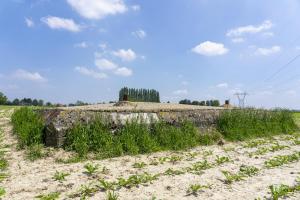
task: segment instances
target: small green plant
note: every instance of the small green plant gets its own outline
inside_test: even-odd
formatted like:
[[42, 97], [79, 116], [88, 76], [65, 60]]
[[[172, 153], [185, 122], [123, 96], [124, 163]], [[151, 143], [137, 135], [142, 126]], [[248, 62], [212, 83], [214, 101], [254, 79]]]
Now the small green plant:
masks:
[[6, 193], [5, 189], [1, 187], [0, 188], [0, 197], [4, 196]]
[[84, 166], [85, 170], [86, 169], [85, 173], [91, 176], [92, 175], [98, 170], [99, 166], [100, 165], [94, 165], [90, 163], [89, 163], [85, 165]]
[[210, 186], [206, 185], [193, 184], [192, 186], [191, 184], [187, 190], [187, 195], [191, 195], [198, 196], [198, 193], [204, 189], [210, 188]]
[[138, 175], [132, 175], [127, 179], [122, 178], [118, 178], [118, 182], [117, 183], [118, 187], [124, 187], [128, 188], [135, 187], [141, 184], [153, 183], [152, 182], [152, 181], [157, 180], [159, 175], [160, 174], [152, 175], [150, 174], [145, 172], [145, 173]]
[[109, 182], [104, 180], [105, 179], [100, 179], [99, 181], [99, 185], [98, 185], [101, 190], [105, 191], [114, 190], [115, 188], [115, 184], [117, 183], [113, 182]]
[[2, 158], [0, 158], [0, 170], [4, 170], [7, 169], [8, 165], [8, 161], [6, 159]]
[[209, 157], [207, 156], [213, 155], [213, 151], [211, 150], [207, 150], [209, 151], [204, 151], [203, 154], [204, 157]]
[[263, 139], [258, 139], [254, 140], [251, 140], [246, 142], [243, 146], [243, 147], [248, 148], [253, 148], [257, 147], [261, 145], [267, 144], [267, 140]]
[[114, 192], [108, 191], [106, 195], [106, 200], [118, 200], [119, 199], [119, 195], [117, 194], [113, 191]]
[[5, 173], [0, 173], [0, 182], [1, 182], [5, 179], [9, 177], [9, 175]]
[[196, 157], [199, 153], [195, 152], [188, 152], [186, 156], [188, 157], [186, 160], [190, 161], [195, 159]]
[[59, 181], [64, 181], [66, 176], [67, 176], [71, 175], [69, 173], [61, 172], [56, 171], [53, 177], [54, 180]]
[[172, 162], [170, 163], [175, 164], [183, 159], [183, 157], [174, 155], [172, 155], [172, 156], [168, 158], [169, 162]]
[[227, 184], [232, 184], [234, 182], [244, 180], [245, 175], [244, 175], [240, 173], [235, 174], [228, 171], [222, 171], [222, 172], [225, 177], [225, 181], [223, 181]]
[[277, 200], [281, 197], [283, 197], [287, 195], [288, 193], [292, 191], [290, 187], [291, 186], [280, 184], [282, 185], [276, 186], [273, 185], [269, 186], [269, 188], [271, 192], [271, 196], [273, 200]]
[[163, 173], [166, 175], [167, 175], [171, 176], [184, 174], [186, 172], [179, 170], [174, 170], [170, 168], [169, 168]]
[[295, 153], [288, 155], [283, 155], [275, 156], [275, 157], [270, 159], [270, 160], [265, 161], [265, 165], [267, 168], [271, 168], [280, 166], [286, 164], [298, 161], [300, 160], [300, 152], [295, 152]]
[[250, 177], [251, 176], [257, 175], [259, 171], [259, 169], [253, 166], [251, 166], [241, 165], [240, 168], [240, 172], [245, 175]]
[[217, 164], [218, 165], [222, 165], [223, 163], [230, 162], [230, 158], [225, 156], [217, 156], [215, 160], [215, 161]]
[[90, 197], [91, 196], [98, 190], [97, 187], [93, 187], [90, 185], [81, 185], [81, 187], [79, 191], [79, 194], [82, 199], [86, 199], [86, 197]]
[[136, 168], [140, 169], [145, 167], [146, 165], [146, 163], [142, 162], [137, 162], [133, 164], [133, 167]]
[[39, 195], [35, 197], [41, 200], [55, 200], [59, 198], [60, 194], [61, 193], [55, 192], [52, 193]]
[[202, 171], [213, 167], [213, 165], [211, 164], [206, 160], [202, 161], [200, 161], [193, 164], [192, 165], [192, 166], [187, 168], [187, 171], [190, 172], [197, 174], [202, 174]]

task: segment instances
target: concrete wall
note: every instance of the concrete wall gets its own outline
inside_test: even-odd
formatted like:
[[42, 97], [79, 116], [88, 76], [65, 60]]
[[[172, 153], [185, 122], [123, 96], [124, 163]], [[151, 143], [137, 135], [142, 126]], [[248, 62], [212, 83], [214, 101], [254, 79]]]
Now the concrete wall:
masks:
[[182, 120], [187, 120], [191, 121], [202, 131], [206, 131], [211, 128], [214, 127], [220, 111], [220, 109], [207, 109], [195, 110], [173, 111], [144, 112], [141, 111], [137, 112], [128, 112], [124, 111], [120, 112], [110, 111], [84, 110], [76, 110], [50, 109], [48, 110], [43, 110], [39, 111], [42, 115], [46, 122], [45, 137], [45, 142], [47, 146], [61, 147], [64, 143], [67, 131], [74, 126], [77, 122], [86, 124], [98, 118], [111, 125], [112, 130], [119, 127], [123, 125], [128, 121], [136, 120], [145, 122], [149, 124], [161, 120], [174, 125], [179, 125]]

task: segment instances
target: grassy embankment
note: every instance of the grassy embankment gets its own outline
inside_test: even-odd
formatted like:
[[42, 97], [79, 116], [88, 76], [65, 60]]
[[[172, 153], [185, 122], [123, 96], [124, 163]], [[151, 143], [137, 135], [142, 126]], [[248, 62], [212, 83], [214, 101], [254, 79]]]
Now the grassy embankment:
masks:
[[[87, 125], [83, 125], [79, 123], [71, 130], [67, 134], [65, 149], [77, 152], [80, 157], [85, 158], [88, 152], [92, 152], [99, 158], [115, 157], [128, 154], [131, 155], [147, 153], [165, 150], [178, 150], [187, 149], [199, 145], [208, 145], [216, 143], [222, 138], [231, 141], [240, 141], [260, 137], [267, 137], [282, 134], [287, 134], [292, 133], [297, 130], [293, 113], [287, 110], [262, 110], [248, 109], [240, 110], [226, 110], [222, 112], [217, 122], [217, 130], [211, 133], [199, 133], [199, 130], [190, 122], [184, 121], [180, 127], [176, 127], [166, 123], [160, 122], [150, 126], [146, 124], [134, 122], [129, 123], [112, 134], [109, 126], [100, 119]], [[33, 156], [39, 156], [39, 150], [43, 141], [43, 133], [44, 127], [42, 119], [31, 109], [26, 107], [18, 110], [12, 115], [12, 122], [14, 127], [14, 131], [19, 140], [19, 146], [22, 148], [28, 147], [31, 151]]]

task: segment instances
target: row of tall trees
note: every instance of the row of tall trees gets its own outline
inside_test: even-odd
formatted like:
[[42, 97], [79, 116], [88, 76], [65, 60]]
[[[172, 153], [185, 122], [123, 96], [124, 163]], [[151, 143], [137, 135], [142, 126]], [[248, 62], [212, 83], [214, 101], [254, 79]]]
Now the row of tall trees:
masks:
[[219, 100], [214, 100], [198, 101], [193, 101], [186, 99], [179, 101], [179, 104], [195, 105], [206, 106], [220, 106], [220, 104]]
[[17, 105], [38, 106], [52, 106], [52, 103], [48, 102], [45, 104], [43, 100], [34, 99], [28, 98], [19, 99], [17, 98], [12, 101], [8, 100], [8, 99], [1, 91], [0, 94], [0, 105], [14, 105], [19, 106]]
[[160, 102], [160, 97], [159, 92], [153, 89], [141, 89], [129, 88], [125, 87], [121, 89], [119, 93], [119, 99], [120, 101], [125, 100], [137, 102]]

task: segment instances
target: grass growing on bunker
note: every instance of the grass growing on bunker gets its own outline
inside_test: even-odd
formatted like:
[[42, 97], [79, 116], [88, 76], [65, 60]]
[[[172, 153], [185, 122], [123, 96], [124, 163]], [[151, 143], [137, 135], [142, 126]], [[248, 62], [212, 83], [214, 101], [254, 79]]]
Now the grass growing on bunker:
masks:
[[225, 110], [221, 112], [219, 118], [217, 122], [217, 127], [219, 131], [223, 134], [226, 139], [233, 141], [240, 141], [252, 138], [271, 136], [274, 135], [291, 133], [297, 130], [297, 126], [295, 122], [293, 114], [291, 111], [282, 109], [271, 110], [255, 109], [234, 109], [232, 110]]
[[[87, 125], [77, 123], [74, 128], [67, 133], [67, 138], [65, 148], [77, 152], [80, 157], [85, 157], [89, 152], [93, 152], [98, 155], [98, 157], [103, 158], [114, 157], [124, 155], [132, 155], [149, 153], [164, 150], [181, 150], [190, 148], [202, 144], [203, 136], [196, 127], [195, 125], [187, 121], [183, 121], [181, 125], [177, 127], [178, 126], [171, 125], [164, 122], [159, 122], [151, 125], [134, 121], [127, 123], [122, 127], [113, 133], [109, 130], [109, 125], [104, 123], [100, 118]], [[208, 139], [213, 143], [220, 138], [213, 134], [209, 137], [208, 133], [205, 137], [205, 144], [209, 143]]]

